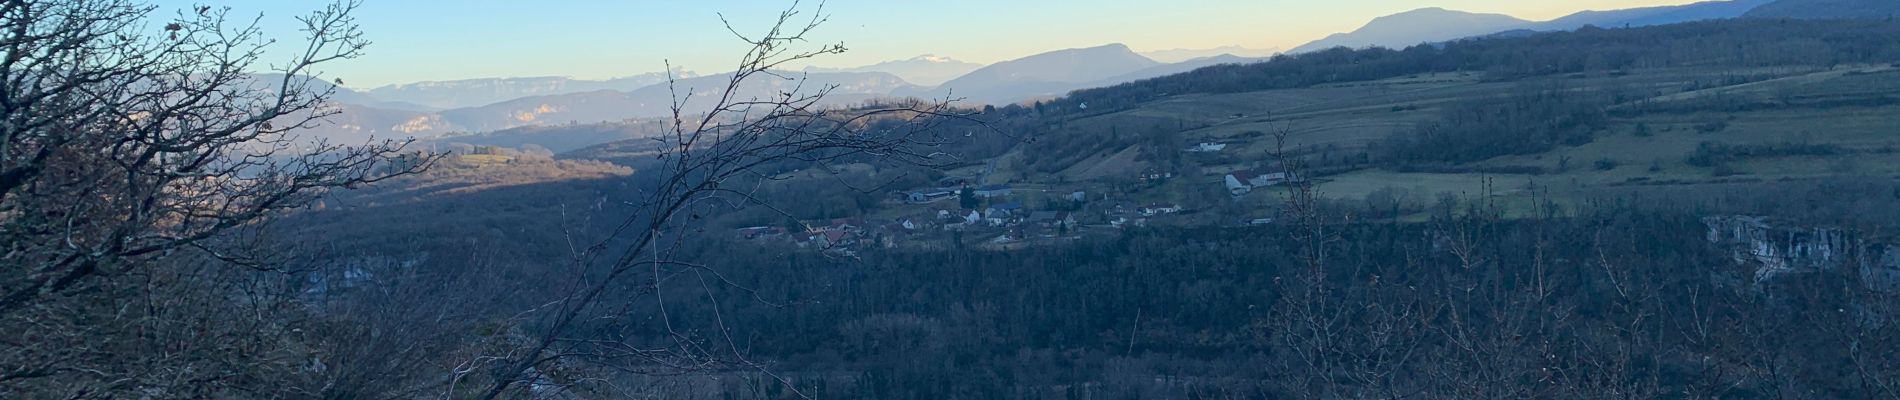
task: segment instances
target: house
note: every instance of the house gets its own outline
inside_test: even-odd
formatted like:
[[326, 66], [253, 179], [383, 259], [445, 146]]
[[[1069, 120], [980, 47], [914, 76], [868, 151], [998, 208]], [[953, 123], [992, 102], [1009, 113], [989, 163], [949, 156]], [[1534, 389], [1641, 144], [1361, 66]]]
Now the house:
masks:
[[1298, 177], [1285, 173], [1276, 173], [1258, 174], [1250, 170], [1239, 170], [1225, 176], [1224, 183], [1226, 187], [1232, 194], [1237, 196], [1247, 194], [1256, 188], [1275, 186], [1300, 181]]
[[1183, 208], [1177, 205], [1169, 204], [1161, 204], [1157, 203], [1142, 207], [1138, 213], [1145, 217], [1151, 217], [1159, 215], [1174, 214], [1183, 211]]
[[981, 222], [983, 218], [982, 214], [975, 210], [967, 209], [961, 211], [963, 223], [968, 224], [975, 224]]
[[1152, 168], [1150, 168], [1143, 171], [1139, 176], [1140, 180], [1146, 183], [1152, 183], [1164, 181], [1172, 179], [1175, 176], [1170, 172], [1163, 171]]
[[1010, 196], [1013, 192], [1012, 187], [1005, 185], [988, 185], [974, 189], [973, 195], [979, 198], [993, 198]]
[[1016, 202], [1010, 202], [991, 205], [987, 210], [985, 217], [992, 218], [1009, 218], [1023, 211], [1023, 204]]
[[1185, 151], [1192, 153], [1212, 153], [1224, 151], [1227, 146], [1226, 144], [1216, 143], [1208, 143], [1204, 142], [1189, 148]]
[[1253, 187], [1251, 183], [1256, 177], [1251, 170], [1235, 171], [1225, 176], [1224, 181], [1224, 185], [1232, 195], [1237, 196], [1248, 194], [1252, 191]]
[[911, 204], [926, 204], [953, 198], [957, 196], [956, 192], [944, 190], [932, 190], [930, 191], [915, 191], [906, 193], [904, 197], [904, 201]]
[[984, 219], [989, 225], [998, 227], [1008, 225], [1025, 211], [1022, 204], [1017, 202], [1010, 202], [1008, 203], [1001, 203], [990, 206], [983, 215]]
[[913, 231], [918, 230], [929, 229], [937, 225], [936, 221], [930, 218], [929, 214], [922, 214], [903, 218], [896, 222], [895, 226], [900, 227], [905, 230], [909, 230]]
[[1071, 193], [1069, 197], [1069, 201], [1080, 203], [1085, 202], [1088, 200], [1086, 192], [1082, 191], [1076, 191]]
[[1028, 222], [1036, 224], [1052, 225], [1059, 222], [1061, 217], [1059, 213], [1051, 211], [1038, 211], [1036, 212], [1032, 212], [1027, 219]]

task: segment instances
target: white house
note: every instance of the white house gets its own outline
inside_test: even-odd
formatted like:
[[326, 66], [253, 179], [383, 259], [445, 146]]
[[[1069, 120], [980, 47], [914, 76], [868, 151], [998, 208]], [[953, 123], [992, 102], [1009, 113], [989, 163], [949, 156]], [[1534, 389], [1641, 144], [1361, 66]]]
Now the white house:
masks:
[[934, 191], [919, 191], [906, 193], [904, 199], [907, 203], [916, 204], [925, 204], [956, 197], [956, 193], [951, 191], [938, 190]]
[[1227, 146], [1227, 144], [1217, 143], [1205, 143], [1205, 142], [1189, 148], [1185, 151], [1193, 153], [1205, 153], [1222, 152]]
[[1145, 206], [1138, 211], [1142, 216], [1151, 217], [1158, 215], [1173, 214], [1183, 211], [1183, 208], [1177, 205], [1169, 204], [1152, 204], [1154, 205]]
[[1250, 170], [1241, 170], [1228, 174], [1224, 180], [1226, 188], [1235, 196], [1248, 194], [1255, 188], [1275, 186], [1298, 180], [1297, 176], [1293, 177], [1286, 173], [1279, 173], [1257, 174]]

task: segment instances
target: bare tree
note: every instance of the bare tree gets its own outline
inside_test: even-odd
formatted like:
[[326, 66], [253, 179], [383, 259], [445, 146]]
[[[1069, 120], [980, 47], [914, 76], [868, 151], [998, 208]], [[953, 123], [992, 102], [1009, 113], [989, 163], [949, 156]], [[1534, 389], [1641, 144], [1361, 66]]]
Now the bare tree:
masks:
[[[258, 19], [232, 19], [229, 10], [201, 6], [162, 18], [155, 7], [130, 0], [19, 0], [0, 3], [0, 336], [7, 351], [0, 360], [0, 397], [16, 384], [35, 379], [69, 379], [78, 374], [106, 384], [99, 388], [62, 380], [71, 397], [104, 396], [144, 384], [116, 374], [105, 354], [50, 348], [32, 338], [71, 335], [94, 343], [117, 340], [88, 332], [89, 324], [124, 315], [76, 315], [51, 310], [129, 310], [131, 297], [154, 293], [116, 280], [153, 277], [166, 257], [190, 252], [198, 262], [223, 262], [264, 268], [269, 262], [232, 235], [285, 210], [301, 207], [329, 189], [369, 183], [421, 169], [433, 155], [404, 153], [405, 140], [341, 145], [296, 135], [339, 111], [325, 104], [336, 88], [321, 80], [320, 64], [356, 57], [367, 44], [350, 16], [357, 2], [337, 3], [299, 18], [306, 40], [284, 60], [266, 60], [266, 49], [275, 41], [263, 35]], [[392, 167], [395, 158], [419, 161]]]
[[[719, 299], [712, 295], [712, 286], [736, 286], [715, 269], [680, 258], [697, 232], [701, 212], [743, 207], [778, 208], [760, 195], [762, 187], [783, 177], [767, 171], [768, 167], [830, 168], [845, 163], [897, 163], [929, 166], [946, 164], [955, 158], [938, 150], [954, 138], [938, 128], [953, 121], [973, 121], [970, 112], [953, 106], [951, 101], [906, 101], [852, 108], [834, 108], [824, 101], [837, 86], [820, 84], [783, 72], [786, 65], [847, 50], [839, 44], [808, 47], [808, 36], [826, 20], [822, 4], [809, 10], [795, 2], [761, 35], [744, 34], [727, 22], [727, 29], [751, 46], [721, 89], [707, 94], [676, 87], [670, 132], [656, 140], [656, 167], [635, 213], [576, 258], [576, 280], [564, 295], [525, 315], [528, 338], [509, 354], [479, 358], [461, 367], [449, 392], [454, 397], [463, 381], [485, 387], [478, 395], [486, 399], [533, 394], [547, 387], [567, 388], [577, 379], [548, 380], [549, 373], [576, 364], [635, 374], [670, 374], [732, 370], [766, 372], [763, 365], [750, 361], [716, 312]], [[668, 337], [658, 341], [575, 332], [576, 322], [594, 317], [612, 318], [607, 301], [644, 301], [643, 310], [653, 310], [650, 321]], [[703, 291], [715, 309], [712, 326], [700, 331], [678, 327], [668, 309], [667, 284], [684, 281], [683, 286]], [[772, 95], [749, 96], [744, 89], [762, 83], [778, 83]], [[710, 105], [688, 107], [692, 99], [709, 98]], [[492, 377], [484, 386], [474, 381]]]

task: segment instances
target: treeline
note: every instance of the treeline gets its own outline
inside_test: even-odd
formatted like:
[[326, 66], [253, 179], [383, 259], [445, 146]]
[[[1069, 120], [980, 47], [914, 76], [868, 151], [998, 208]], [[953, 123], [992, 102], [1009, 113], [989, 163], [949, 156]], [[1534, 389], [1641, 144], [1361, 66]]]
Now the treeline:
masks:
[[1379, 161], [1399, 167], [1436, 164], [1473, 162], [1504, 155], [1542, 153], [1561, 145], [1574, 146], [1592, 142], [1597, 132], [1606, 128], [1610, 120], [1606, 108], [1617, 100], [1616, 95], [1600, 89], [1570, 87], [1559, 80], [1522, 83], [1518, 89], [1495, 97], [1466, 100], [1447, 107], [1440, 114], [1440, 122], [1424, 124], [1412, 131], [1400, 131], [1370, 145], [1368, 150]]
[[1843, 153], [1845, 150], [1838, 145], [1785, 142], [1776, 144], [1747, 144], [1739, 145], [1710, 141], [1699, 144], [1695, 152], [1688, 156], [1684, 162], [1697, 167], [1717, 167], [1733, 161], [1761, 158], [1801, 156], [1829, 156]]
[[[1621, 29], [1586, 28], [1575, 31], [1512, 37], [1481, 38], [1395, 49], [1373, 48], [1359, 50], [1338, 48], [1290, 56], [1282, 55], [1263, 63], [1213, 66], [1186, 73], [1103, 88], [1076, 91], [1068, 97], [1051, 102], [1049, 109], [1069, 113], [1106, 113], [1173, 95], [1196, 93], [1232, 93], [1313, 86], [1317, 84], [1384, 79], [1424, 73], [1449, 72], [1484, 73], [1486, 79], [1509, 80], [1523, 77], [1661, 67], [1753, 67], [1900, 62], [1900, 22], [1881, 20], [1800, 20], [1736, 19]], [[1074, 106], [1087, 103], [1086, 110]]]

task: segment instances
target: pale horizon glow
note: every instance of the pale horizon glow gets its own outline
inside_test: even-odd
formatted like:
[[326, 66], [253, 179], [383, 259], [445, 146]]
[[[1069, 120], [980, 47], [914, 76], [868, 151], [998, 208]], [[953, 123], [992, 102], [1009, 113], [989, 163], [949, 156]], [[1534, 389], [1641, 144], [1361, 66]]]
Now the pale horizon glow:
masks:
[[[1581, 11], [1686, 4], [1694, 0], [1585, 0], [1563, 1], [1485, 0], [1181, 0], [1170, 2], [1130, 0], [1042, 0], [1034, 1], [968, 0], [949, 5], [878, 0], [829, 0], [823, 10], [831, 19], [812, 36], [813, 44], [842, 43], [851, 51], [813, 61], [817, 67], [854, 67], [930, 54], [984, 65], [1054, 50], [1121, 43], [1141, 52], [1230, 46], [1288, 49], [1330, 34], [1357, 29], [1375, 17], [1428, 7], [1509, 15], [1539, 22]], [[369, 0], [355, 14], [372, 44], [364, 57], [324, 66], [324, 76], [347, 79], [351, 87], [366, 88], [399, 83], [485, 78], [555, 76], [600, 79], [663, 71], [666, 63], [701, 74], [728, 70], [746, 47], [720, 25], [721, 12], [744, 32], [763, 30], [790, 1], [724, 0], [551, 0], [532, 2], [493, 0], [460, 0], [453, 2]], [[297, 41], [293, 17], [322, 6], [324, 2], [269, 0], [157, 0], [159, 17], [198, 3], [231, 7], [235, 16], [265, 15], [262, 24], [286, 44]], [[809, 12], [818, 3], [807, 1], [804, 8]]]

